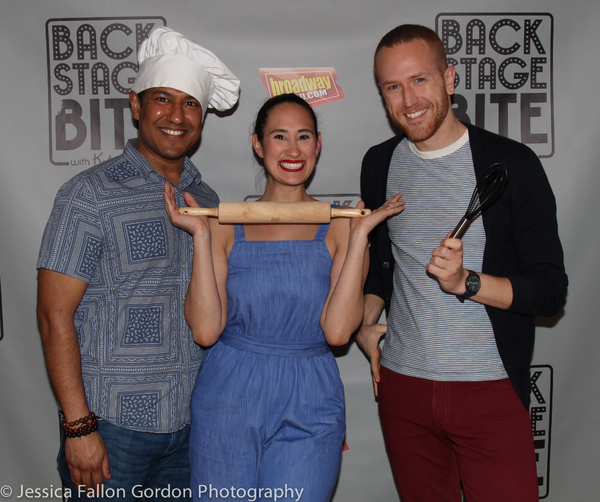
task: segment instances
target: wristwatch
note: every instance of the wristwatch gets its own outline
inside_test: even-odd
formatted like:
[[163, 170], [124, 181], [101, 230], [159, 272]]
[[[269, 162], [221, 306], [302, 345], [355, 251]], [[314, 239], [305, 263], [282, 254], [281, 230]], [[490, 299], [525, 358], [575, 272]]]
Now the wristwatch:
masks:
[[466, 292], [461, 295], [456, 295], [457, 299], [462, 303], [464, 303], [464, 300], [468, 299], [475, 295], [479, 292], [481, 286], [481, 282], [479, 274], [472, 270], [468, 270], [468, 275], [465, 281]]

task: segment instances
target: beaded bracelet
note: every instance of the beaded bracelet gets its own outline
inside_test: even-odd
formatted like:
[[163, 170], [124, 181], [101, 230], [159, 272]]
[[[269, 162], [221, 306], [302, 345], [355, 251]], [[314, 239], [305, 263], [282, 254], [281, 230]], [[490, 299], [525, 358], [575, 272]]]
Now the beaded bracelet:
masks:
[[63, 433], [66, 438], [73, 438], [86, 436], [98, 430], [98, 421], [94, 412], [91, 412], [90, 415], [81, 418], [76, 421], [68, 422], [63, 418], [61, 425], [62, 425]]
[[66, 418], [63, 418], [62, 422], [62, 426], [65, 427], [73, 427], [79, 424], [83, 424], [96, 417], [95, 413], [90, 411], [90, 415], [81, 418], [75, 421], [69, 422], [66, 421]]

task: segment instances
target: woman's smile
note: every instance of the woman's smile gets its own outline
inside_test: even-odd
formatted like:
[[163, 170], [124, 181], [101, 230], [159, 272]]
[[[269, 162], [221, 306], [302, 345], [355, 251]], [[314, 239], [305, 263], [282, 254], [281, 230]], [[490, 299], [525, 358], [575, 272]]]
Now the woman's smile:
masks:
[[279, 161], [279, 165], [284, 171], [291, 172], [296, 172], [301, 171], [304, 167], [307, 161], [301, 160], [283, 160]]

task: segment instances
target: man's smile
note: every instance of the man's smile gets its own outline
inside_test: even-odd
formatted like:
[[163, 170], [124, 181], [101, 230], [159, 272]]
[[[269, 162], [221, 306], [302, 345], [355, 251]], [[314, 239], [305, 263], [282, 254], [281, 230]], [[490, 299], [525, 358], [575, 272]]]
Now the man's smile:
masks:
[[183, 135], [186, 131], [182, 130], [176, 130], [164, 128], [159, 128], [161, 131], [165, 133], [170, 135], [177, 136]]
[[428, 107], [421, 110], [414, 112], [404, 114], [410, 119], [414, 119], [419, 117], [425, 113], [428, 109]]

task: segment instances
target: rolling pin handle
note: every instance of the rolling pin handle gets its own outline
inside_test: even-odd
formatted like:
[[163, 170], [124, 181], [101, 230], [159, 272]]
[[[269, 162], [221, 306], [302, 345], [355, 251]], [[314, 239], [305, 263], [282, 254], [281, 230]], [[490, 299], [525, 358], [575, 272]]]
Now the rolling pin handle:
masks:
[[177, 211], [181, 214], [199, 216], [207, 216], [218, 217], [218, 208], [211, 208], [189, 207], [179, 207]]

